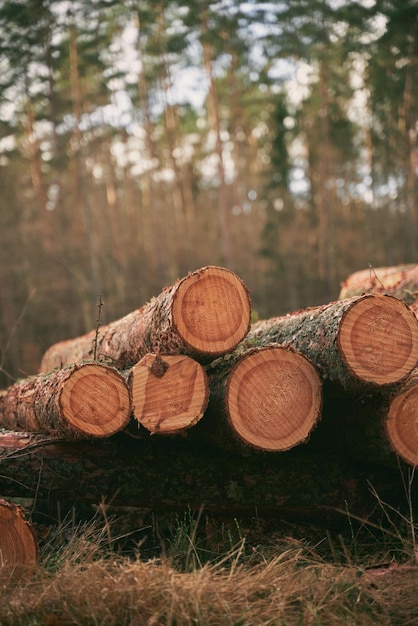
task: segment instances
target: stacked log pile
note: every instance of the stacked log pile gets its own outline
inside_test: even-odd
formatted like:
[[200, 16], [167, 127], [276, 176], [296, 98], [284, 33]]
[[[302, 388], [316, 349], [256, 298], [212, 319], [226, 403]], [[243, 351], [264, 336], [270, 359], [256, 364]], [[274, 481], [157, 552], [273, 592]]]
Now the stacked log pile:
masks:
[[[363, 512], [370, 504], [370, 481], [383, 497], [397, 497], [394, 476], [399, 457], [406, 467], [415, 467], [418, 457], [418, 321], [405, 294], [416, 293], [411, 277], [417, 266], [386, 269], [378, 283], [370, 284], [370, 271], [352, 281], [357, 292], [342, 292], [338, 301], [250, 324], [251, 302], [247, 287], [232, 271], [210, 265], [184, 277], [141, 308], [116, 321], [77, 338], [55, 344], [44, 353], [39, 374], [17, 382], [0, 394], [0, 495], [7, 497], [21, 496], [98, 502], [104, 498], [117, 504], [157, 508], [196, 506], [223, 508], [345, 509], [347, 504]], [[408, 288], [399, 288], [407, 272]], [[351, 288], [348, 278], [343, 289]]]

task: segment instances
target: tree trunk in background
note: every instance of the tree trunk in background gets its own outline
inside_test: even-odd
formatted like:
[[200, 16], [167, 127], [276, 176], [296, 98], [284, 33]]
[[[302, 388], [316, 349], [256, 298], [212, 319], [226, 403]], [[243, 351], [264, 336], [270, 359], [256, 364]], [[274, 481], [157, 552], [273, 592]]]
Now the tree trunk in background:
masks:
[[221, 263], [228, 267], [232, 266], [233, 257], [230, 222], [230, 210], [227, 186], [225, 175], [225, 169], [223, 151], [223, 143], [221, 133], [221, 123], [217, 92], [212, 66], [212, 50], [209, 38], [209, 33], [207, 21], [207, 5], [202, 11], [201, 22], [203, 57], [204, 67], [209, 80], [208, 107], [208, 113], [209, 125], [215, 136], [215, 152], [217, 156], [217, 173], [219, 181], [218, 198], [219, 236], [220, 241]]
[[338, 381], [346, 388], [362, 387], [395, 384], [406, 378], [415, 367], [418, 357], [418, 321], [412, 312], [405, 303], [391, 296], [381, 295], [365, 295], [306, 309], [280, 317], [254, 323], [245, 341], [250, 344], [259, 346], [275, 343], [291, 346], [306, 355], [318, 368], [323, 379]]
[[85, 437], [107, 437], [124, 428], [130, 419], [131, 409], [130, 395], [124, 377], [114, 368], [97, 363], [82, 363], [24, 379], [11, 386], [0, 397], [0, 427], [15, 430], [46, 433], [59, 437], [74, 439]]
[[131, 367], [150, 351], [159, 354], [186, 354], [190, 356], [213, 357], [233, 350], [246, 334], [250, 326], [251, 305], [249, 295], [245, 285], [233, 272], [223, 268], [208, 266], [189, 274], [142, 307], [122, 318], [100, 328], [98, 333], [94, 330], [83, 336], [53, 345], [44, 354], [41, 365], [41, 371], [48, 371], [58, 366], [93, 358], [94, 353], [99, 358], [109, 358], [116, 367], [123, 368]]

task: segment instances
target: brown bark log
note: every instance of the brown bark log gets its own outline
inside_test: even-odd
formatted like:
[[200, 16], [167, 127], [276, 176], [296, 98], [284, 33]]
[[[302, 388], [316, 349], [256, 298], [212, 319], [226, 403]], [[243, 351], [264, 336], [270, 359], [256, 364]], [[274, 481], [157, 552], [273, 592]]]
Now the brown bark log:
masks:
[[125, 378], [112, 367], [97, 363], [80, 363], [57, 370], [29, 377], [18, 382], [8, 388], [4, 394], [0, 396], [0, 426], [9, 429], [48, 433], [71, 438], [90, 437], [107, 437], [124, 428], [128, 422], [131, 412], [131, 404], [129, 392]]
[[24, 509], [20, 506], [10, 503], [4, 499], [0, 499], [0, 581], [6, 577], [14, 576], [18, 576], [32, 568], [37, 564], [39, 557], [38, 543], [35, 531], [30, 523], [26, 520]]
[[236, 445], [243, 445], [266, 451], [285, 451], [307, 440], [320, 417], [322, 401], [322, 384], [316, 369], [307, 358], [290, 349], [276, 346], [267, 346], [263, 348], [244, 350], [238, 349], [233, 353], [213, 363], [208, 370], [211, 393], [208, 410], [197, 432], [225, 448]]
[[369, 463], [353, 462], [352, 458], [337, 458], [331, 453], [311, 454], [309, 445], [296, 447], [284, 454], [251, 454], [245, 455], [226, 453], [208, 445], [200, 445], [183, 437], [152, 437], [138, 441], [120, 433], [111, 438], [91, 441], [57, 441], [48, 436], [0, 431], [0, 493], [31, 498], [100, 504], [104, 501], [109, 504], [163, 510], [193, 508], [199, 510], [202, 505], [208, 510], [241, 511], [283, 510], [334, 509], [366, 516], [375, 510], [376, 502], [370, 493], [370, 483], [382, 499], [399, 507], [405, 498], [398, 467], [393, 471], [381, 466]]
[[207, 406], [209, 391], [208, 379], [204, 367], [187, 355], [162, 355], [149, 354], [144, 357], [132, 368], [129, 378], [129, 386], [131, 393], [134, 418], [152, 434], [172, 434], [194, 426], [202, 417]]
[[352, 274], [342, 283], [339, 298], [341, 300], [367, 293], [379, 294], [383, 294], [387, 293], [404, 301], [409, 305], [417, 299], [418, 295], [418, 264], [407, 264], [403, 265], [367, 269], [358, 271]]
[[115, 366], [121, 369], [132, 366], [148, 353], [187, 354], [192, 357], [207, 356], [213, 357], [233, 350], [246, 334], [250, 324], [251, 305], [247, 287], [233, 272], [220, 267], [208, 266], [187, 275], [141, 308], [101, 328], [99, 333], [92, 331], [84, 336], [58, 343], [50, 347], [42, 358], [41, 371], [48, 371], [58, 366], [92, 358], [96, 349], [96, 356], [101, 359], [110, 359]]
[[345, 388], [372, 385], [389, 385], [397, 383], [408, 376], [415, 367], [418, 359], [418, 321], [407, 305], [399, 299], [385, 295], [365, 295], [302, 310], [280, 317], [258, 322], [253, 325], [244, 343], [260, 346], [275, 343], [291, 346], [307, 356], [318, 368], [322, 378], [339, 381]]

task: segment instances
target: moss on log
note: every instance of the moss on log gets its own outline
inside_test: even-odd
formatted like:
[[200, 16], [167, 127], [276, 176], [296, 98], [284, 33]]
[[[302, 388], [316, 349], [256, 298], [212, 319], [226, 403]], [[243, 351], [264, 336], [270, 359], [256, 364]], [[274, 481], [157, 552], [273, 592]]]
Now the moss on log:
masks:
[[322, 378], [338, 381], [346, 388], [373, 385], [392, 385], [406, 378], [416, 366], [418, 358], [418, 320], [409, 308], [403, 301], [388, 295], [364, 295], [303, 310], [280, 317], [254, 323], [244, 343], [259, 346], [274, 343], [291, 346], [305, 355], [317, 366]]
[[139, 309], [134, 311], [122, 318], [101, 327], [99, 332], [93, 331], [83, 336], [54, 344], [44, 354], [41, 363], [41, 371], [48, 371], [58, 366], [90, 359], [96, 354], [99, 360], [108, 359], [119, 369], [131, 367], [148, 353], [185, 354], [194, 357], [208, 356], [213, 357], [233, 350], [246, 334], [250, 325], [251, 305], [248, 290], [239, 277], [227, 269], [213, 266], [207, 266], [187, 275]]
[[130, 395], [125, 378], [113, 367], [97, 363], [81, 363], [26, 378], [9, 387], [0, 397], [0, 426], [8, 429], [47, 433], [71, 438], [90, 437], [107, 437], [124, 428], [130, 419], [131, 409]]

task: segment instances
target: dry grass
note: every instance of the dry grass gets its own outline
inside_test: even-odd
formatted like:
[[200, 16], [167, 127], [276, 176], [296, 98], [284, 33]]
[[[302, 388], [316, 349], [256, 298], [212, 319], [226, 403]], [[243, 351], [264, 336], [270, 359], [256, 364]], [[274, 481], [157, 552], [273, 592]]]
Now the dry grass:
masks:
[[[145, 560], [139, 556], [117, 554], [108, 521], [100, 528], [96, 522], [73, 529], [70, 533], [61, 527], [42, 548], [42, 559], [38, 569], [21, 582], [5, 581], [0, 585], [0, 625], [63, 625], [140, 626], [172, 625], [235, 626], [277, 625], [282, 626], [310, 625], [323, 626], [411, 625], [418, 623], [418, 567], [405, 564], [396, 565], [393, 560], [383, 567], [355, 564], [351, 559], [338, 563], [322, 556], [306, 542], [292, 538], [280, 538], [270, 543], [268, 550], [248, 545], [243, 535], [224, 552], [214, 553], [203, 563], [197, 530], [198, 520], [187, 526], [182, 520], [171, 539], [171, 548], [164, 557]], [[236, 538], [229, 534], [230, 542]]]

